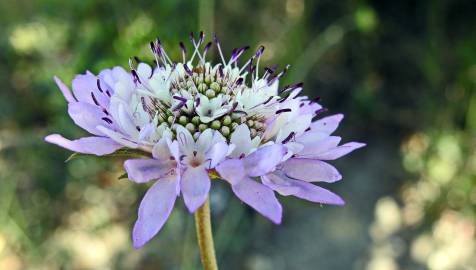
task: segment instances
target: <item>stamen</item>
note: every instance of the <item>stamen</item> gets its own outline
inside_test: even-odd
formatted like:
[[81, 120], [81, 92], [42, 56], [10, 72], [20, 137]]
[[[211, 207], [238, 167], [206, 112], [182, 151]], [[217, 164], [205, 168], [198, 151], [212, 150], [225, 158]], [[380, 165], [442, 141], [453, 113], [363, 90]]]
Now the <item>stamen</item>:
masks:
[[322, 108], [315, 111], [315, 113], [316, 115], [322, 113], [326, 112], [329, 110], [326, 108]]
[[103, 91], [100, 84], [100, 80], [98, 77], [97, 82], [97, 87], [100, 92], [103, 93]]
[[94, 103], [98, 106], [100, 106], [100, 105], [97, 100], [93, 92], [91, 92], [91, 96]]
[[187, 63], [186, 62], [186, 49], [183, 42], [180, 42], [179, 44], [181, 48], [182, 52], [183, 64]]
[[276, 111], [276, 114], [280, 114], [285, 112], [289, 112], [293, 111], [289, 108], [284, 108], [286, 109], [281, 109]]
[[109, 124], [112, 124], [114, 122], [112, 120], [106, 117], [104, 117], [100, 118]]
[[282, 144], [286, 144], [288, 142], [295, 136], [295, 132], [291, 132], [282, 142]]
[[217, 37], [216, 32], [214, 35], [214, 41], [218, 49], [219, 53], [220, 56], [222, 61], [223, 65], [226, 65], [226, 63], [221, 49], [218, 38]]

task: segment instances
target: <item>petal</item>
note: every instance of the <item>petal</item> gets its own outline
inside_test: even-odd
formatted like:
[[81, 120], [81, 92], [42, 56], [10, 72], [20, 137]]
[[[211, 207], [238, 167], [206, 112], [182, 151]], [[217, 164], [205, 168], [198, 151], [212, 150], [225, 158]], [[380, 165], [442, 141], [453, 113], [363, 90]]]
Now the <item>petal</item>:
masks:
[[332, 183], [342, 179], [342, 177], [335, 167], [325, 162], [319, 160], [307, 159], [296, 158], [292, 158], [283, 163], [283, 170], [286, 175], [291, 178], [305, 181], [310, 182], [314, 182], [319, 181]]
[[249, 178], [244, 178], [236, 184], [232, 185], [232, 189], [236, 196], [244, 202], [253, 208], [261, 214], [269, 219], [273, 222], [277, 224], [281, 224], [282, 213], [282, 209], [281, 205], [275, 196], [274, 192], [268, 187], [253, 180]]
[[234, 131], [231, 136], [230, 142], [235, 145], [235, 148], [231, 155], [234, 157], [238, 157], [242, 154], [247, 154], [251, 151], [252, 147], [252, 141], [250, 135], [250, 131], [247, 125], [245, 124], [240, 124]]
[[298, 154], [299, 157], [314, 157], [329, 150], [330, 149], [334, 148], [338, 145], [341, 140], [341, 138], [336, 136], [327, 136], [327, 137], [321, 140], [317, 140], [305, 143], [303, 148]]
[[311, 130], [314, 131], [318, 131], [323, 132], [327, 134], [330, 134], [334, 132], [337, 128], [339, 124], [342, 120], [344, 116], [343, 114], [337, 114], [331, 116], [325, 117], [311, 124]]
[[179, 142], [181, 150], [185, 152], [185, 153], [189, 153], [195, 150], [195, 142], [190, 132], [185, 128], [181, 125], [176, 125], [176, 133], [177, 141]]
[[326, 151], [313, 155], [311, 155], [311, 158], [315, 158], [321, 160], [334, 160], [346, 155], [355, 150], [363, 147], [367, 144], [352, 142], [351, 142], [340, 146], [329, 149]]
[[306, 115], [302, 115], [293, 119], [293, 120], [285, 124], [279, 131], [276, 138], [276, 142], [280, 143], [288, 137], [291, 133], [296, 134], [301, 134], [310, 126], [312, 119], [313, 115], [312, 114], [308, 114]]
[[320, 187], [304, 181], [292, 180], [294, 186], [299, 187], [299, 191], [293, 195], [302, 199], [317, 203], [336, 205], [344, 205], [345, 203], [343, 199], [339, 196], [326, 189]]
[[318, 203], [337, 205], [342, 205], [346, 203], [337, 195], [333, 193], [328, 190], [304, 181], [295, 180], [288, 178], [284, 176], [280, 176], [272, 174], [262, 177], [263, 184], [271, 188], [280, 194], [284, 196], [292, 195], [305, 200]]
[[45, 137], [45, 141], [62, 147], [75, 152], [86, 154], [92, 154], [100, 156], [103, 155], [110, 154], [123, 147], [123, 146], [119, 144], [108, 138], [102, 137], [86, 137], [76, 140], [71, 141], [65, 138], [58, 134], [52, 134]]
[[273, 173], [271, 173], [261, 177], [261, 179], [262, 183], [282, 195], [285, 196], [293, 195], [299, 192], [299, 187], [294, 186], [289, 180], [293, 180], [289, 178], [283, 175], [284, 176], [279, 176]]
[[268, 145], [260, 148], [248, 156], [244, 158], [244, 164], [247, 171], [247, 175], [253, 177], [264, 175], [271, 171], [280, 163], [286, 152], [286, 148], [282, 145], [278, 144], [274, 144], [272, 145]]
[[105, 135], [95, 127], [101, 125], [108, 125], [110, 124], [101, 118], [108, 116], [103, 113], [99, 107], [87, 103], [81, 102], [70, 102], [68, 105], [68, 112], [74, 123], [89, 132], [95, 135]]
[[105, 94], [100, 92], [97, 85], [97, 77], [91, 73], [85, 74], [76, 75], [72, 82], [72, 87], [74, 95], [78, 101], [88, 103], [92, 105], [99, 104], [104, 107], [108, 107], [109, 102], [109, 98]]
[[222, 178], [228, 181], [232, 185], [236, 184], [247, 175], [245, 173], [245, 168], [242, 160], [238, 159], [229, 159], [222, 162], [215, 168]]
[[140, 204], [138, 212], [138, 218], [134, 225], [133, 232], [133, 244], [136, 249], [140, 248], [158, 233], [168, 218], [173, 208], [176, 199], [176, 195], [175, 191], [176, 187], [176, 183], [175, 176], [172, 176], [158, 181], [147, 191]]
[[210, 167], [207, 169], [211, 169], [213, 168], [220, 162], [225, 158], [228, 153], [229, 145], [223, 142], [218, 142], [220, 143], [215, 143], [207, 153], [206, 156], [207, 160], [210, 160]]
[[210, 188], [210, 179], [207, 172], [203, 165], [198, 167], [190, 167], [185, 170], [182, 175], [181, 182], [181, 189], [184, 199], [184, 201], [190, 213], [194, 213], [205, 201], [208, 195]]
[[200, 153], [205, 153], [210, 148], [213, 136], [213, 130], [209, 128], [209, 129], [204, 130], [200, 135], [196, 143], [197, 148], [196, 150]]
[[124, 167], [127, 172], [129, 179], [135, 182], [140, 183], [144, 183], [149, 181], [158, 179], [165, 175], [175, 168], [168, 160], [147, 159], [129, 159], [124, 162]]
[[54, 76], [54, 80], [57, 85], [62, 93], [65, 99], [69, 102], [76, 102], [76, 100], [73, 96], [71, 92], [67, 86], [56, 76]]
[[138, 144], [129, 140], [122, 134], [107, 128], [103, 126], [97, 126], [96, 128], [104, 134], [110, 138], [118, 143], [123, 145], [129, 148], [134, 148], [134, 149], [138, 147]]

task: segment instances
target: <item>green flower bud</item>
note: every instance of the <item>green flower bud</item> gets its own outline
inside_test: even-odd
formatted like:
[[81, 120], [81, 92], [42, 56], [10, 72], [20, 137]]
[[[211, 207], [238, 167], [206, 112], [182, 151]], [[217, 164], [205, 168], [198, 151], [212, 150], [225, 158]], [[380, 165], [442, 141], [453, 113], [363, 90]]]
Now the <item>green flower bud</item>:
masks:
[[207, 90], [208, 88], [208, 86], [206, 84], [202, 83], [198, 85], [198, 90], [199, 92], [203, 92]]
[[223, 124], [227, 126], [231, 124], [232, 120], [230, 116], [228, 115], [226, 115], [223, 119]]
[[195, 132], [193, 135], [193, 137], [196, 141], [200, 135], [200, 132]]
[[195, 131], [195, 125], [191, 123], [187, 123], [189, 124], [186, 124], [185, 128], [188, 130], [192, 133]]
[[230, 134], [230, 128], [226, 126], [222, 126], [220, 130], [221, 134], [226, 137], [227, 136], [231, 135]]
[[211, 90], [213, 89], [209, 89], [207, 90], [206, 90], [205, 94], [208, 98], [212, 98], [215, 97], [215, 91]]
[[212, 77], [210, 75], [206, 75], [208, 76], [205, 76], [205, 83], [210, 84], [212, 80]]
[[183, 115], [179, 117], [179, 122], [180, 124], [185, 126], [188, 122], [188, 118], [185, 116]]
[[167, 121], [171, 126], [174, 122], [175, 120], [175, 117], [173, 116], [168, 116]]
[[200, 124], [200, 117], [198, 116], [194, 116], [191, 121], [193, 124], [198, 125]]
[[215, 91], [219, 92], [221, 89], [220, 85], [216, 82], [212, 82], [210, 86], [211, 89]]
[[199, 127], [199, 131], [201, 131], [201, 132], [207, 129], [208, 127], [208, 126], [204, 124], [200, 124]]
[[252, 120], [248, 120], [247, 123], [248, 127], [253, 127], [254, 125], [254, 121]]
[[218, 130], [221, 126], [221, 125], [220, 121], [216, 120], [214, 120], [211, 124], [210, 128], [211, 127], [213, 129]]

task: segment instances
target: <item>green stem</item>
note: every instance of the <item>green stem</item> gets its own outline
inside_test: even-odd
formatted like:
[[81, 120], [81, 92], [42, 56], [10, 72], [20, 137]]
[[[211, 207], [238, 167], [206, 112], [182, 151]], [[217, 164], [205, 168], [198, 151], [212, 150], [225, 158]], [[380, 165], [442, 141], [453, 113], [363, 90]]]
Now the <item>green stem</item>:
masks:
[[204, 268], [204, 270], [218, 270], [215, 253], [211, 223], [210, 213], [209, 198], [205, 202], [195, 213], [195, 220], [197, 236], [200, 252], [201, 261]]

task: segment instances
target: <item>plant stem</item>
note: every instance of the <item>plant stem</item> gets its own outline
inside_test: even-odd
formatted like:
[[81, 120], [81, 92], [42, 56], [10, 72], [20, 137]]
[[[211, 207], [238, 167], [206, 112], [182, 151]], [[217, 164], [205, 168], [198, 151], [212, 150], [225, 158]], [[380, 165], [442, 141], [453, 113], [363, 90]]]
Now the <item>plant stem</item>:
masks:
[[218, 270], [215, 253], [212, 231], [211, 224], [210, 210], [209, 201], [208, 197], [205, 202], [195, 213], [195, 220], [197, 236], [200, 252], [201, 261], [204, 268], [204, 270]]

